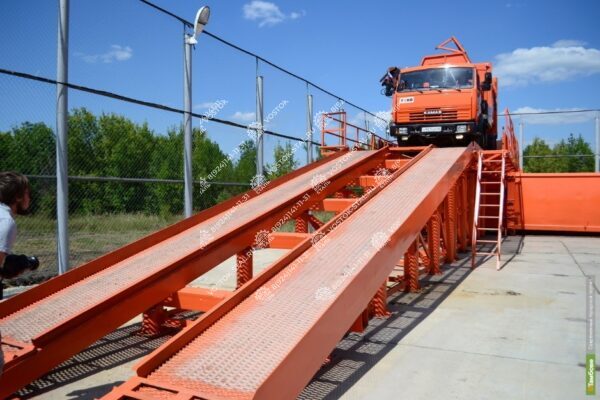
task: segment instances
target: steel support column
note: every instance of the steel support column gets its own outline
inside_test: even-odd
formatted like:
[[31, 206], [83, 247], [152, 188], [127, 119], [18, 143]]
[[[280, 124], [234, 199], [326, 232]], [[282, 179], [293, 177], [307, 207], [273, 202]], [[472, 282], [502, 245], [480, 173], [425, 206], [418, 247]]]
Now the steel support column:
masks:
[[462, 252], [467, 251], [467, 231], [469, 230], [468, 223], [468, 215], [467, 215], [469, 211], [467, 201], [467, 182], [466, 175], [464, 174], [458, 179], [457, 193], [458, 225], [458, 250]]
[[388, 318], [391, 314], [388, 309], [387, 304], [387, 284], [388, 283], [384, 282], [375, 295], [372, 301], [373, 316], [376, 318]]
[[253, 251], [252, 247], [248, 247], [236, 254], [236, 288], [240, 288], [242, 286], [247, 282], [252, 279], [253, 275]]
[[432, 216], [429, 221], [427, 225], [428, 248], [430, 253], [428, 269], [430, 275], [434, 275], [441, 274], [440, 263], [440, 245], [441, 223], [441, 219], [440, 215], [437, 210]]
[[304, 212], [300, 215], [298, 215], [295, 219], [295, 232], [298, 233], [308, 233], [308, 229], [309, 217], [307, 213], [308, 212]]
[[456, 244], [457, 240], [456, 229], [456, 185], [453, 185], [449, 191], [445, 203], [445, 214], [446, 248], [446, 263], [452, 263], [456, 258]]
[[408, 292], [418, 292], [420, 289], [419, 277], [418, 260], [418, 248], [416, 239], [408, 248], [404, 256], [404, 272], [405, 286], [404, 290]]

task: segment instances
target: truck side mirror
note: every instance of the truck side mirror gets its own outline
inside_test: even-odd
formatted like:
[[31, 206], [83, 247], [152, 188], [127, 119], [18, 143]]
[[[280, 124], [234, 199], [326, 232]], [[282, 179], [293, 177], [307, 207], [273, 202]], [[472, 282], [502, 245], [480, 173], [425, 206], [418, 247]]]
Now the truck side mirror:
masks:
[[487, 91], [491, 90], [492, 80], [492, 73], [490, 72], [486, 72], [485, 75], [484, 81], [481, 86], [481, 88], [483, 91]]

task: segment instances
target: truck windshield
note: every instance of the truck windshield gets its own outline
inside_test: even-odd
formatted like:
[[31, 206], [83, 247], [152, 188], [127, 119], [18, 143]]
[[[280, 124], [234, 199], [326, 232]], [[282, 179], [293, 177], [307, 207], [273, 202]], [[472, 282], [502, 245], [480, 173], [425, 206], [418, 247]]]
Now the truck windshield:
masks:
[[472, 88], [474, 75], [473, 68], [463, 67], [448, 67], [444, 68], [436, 68], [409, 72], [401, 74], [401, 80], [398, 89], [400, 91], [426, 90], [435, 89], [455, 89]]

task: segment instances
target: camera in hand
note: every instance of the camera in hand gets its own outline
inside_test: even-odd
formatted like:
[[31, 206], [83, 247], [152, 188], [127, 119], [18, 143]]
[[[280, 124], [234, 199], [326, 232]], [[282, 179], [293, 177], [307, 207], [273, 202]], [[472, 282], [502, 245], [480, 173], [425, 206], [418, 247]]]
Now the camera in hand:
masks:
[[39, 266], [39, 262], [38, 258], [33, 256], [19, 255], [10, 254], [5, 257], [4, 264], [1, 271], [1, 277], [8, 279], [13, 278], [28, 270], [36, 270]]

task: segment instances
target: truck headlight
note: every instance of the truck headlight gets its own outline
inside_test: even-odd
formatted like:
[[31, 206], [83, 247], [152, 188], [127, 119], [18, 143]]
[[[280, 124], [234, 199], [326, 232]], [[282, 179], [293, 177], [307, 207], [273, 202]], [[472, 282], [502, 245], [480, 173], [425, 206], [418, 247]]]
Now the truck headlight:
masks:
[[408, 136], [402, 136], [401, 139], [403, 141], [408, 141]]
[[407, 127], [399, 127], [398, 129], [398, 133], [401, 134], [407, 134], [408, 132], [408, 131]]
[[467, 125], [458, 125], [456, 128], [456, 133], [466, 133], [467, 131]]

